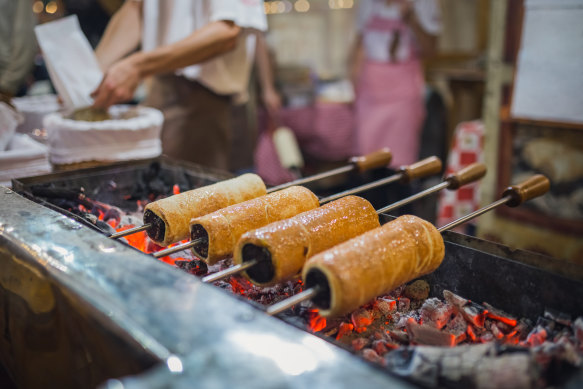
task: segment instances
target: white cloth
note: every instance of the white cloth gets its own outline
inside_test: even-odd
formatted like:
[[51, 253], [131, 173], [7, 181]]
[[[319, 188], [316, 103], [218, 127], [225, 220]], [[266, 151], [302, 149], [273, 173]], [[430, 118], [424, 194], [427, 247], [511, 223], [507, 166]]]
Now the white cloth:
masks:
[[[357, 29], [363, 36], [363, 45], [367, 59], [379, 62], [387, 62], [391, 61], [389, 49], [396, 35], [389, 25], [381, 26], [381, 28], [370, 29], [370, 23], [373, 18], [379, 18], [385, 20], [393, 21], [397, 23], [401, 21], [400, 3], [407, 0], [397, 0], [388, 4], [386, 0], [359, 0], [358, 4], [357, 19]], [[429, 34], [436, 35], [441, 31], [442, 27], [441, 12], [437, 0], [413, 0], [413, 9], [421, 27]], [[413, 35], [409, 33], [401, 36], [395, 59], [399, 62], [406, 61], [410, 59], [417, 44]]]
[[103, 76], [95, 55], [87, 39], [81, 31], [78, 18], [74, 15], [51, 22], [36, 26], [35, 31], [39, 45], [42, 50], [50, 77], [59, 95], [67, 108], [83, 108], [91, 105], [93, 101], [90, 95], [98, 86]]
[[[59, 112], [47, 115], [43, 122], [48, 134], [49, 154], [51, 162], [55, 164], [67, 164], [88, 161], [117, 161], [158, 157], [161, 153], [160, 133], [163, 122], [163, 114], [157, 109], [145, 107], [135, 107], [124, 105], [117, 105], [110, 108], [109, 113], [116, 119], [97, 122], [77, 121], [64, 118]], [[123, 118], [131, 114], [132, 118]]]
[[35, 141], [26, 135], [16, 133], [12, 138], [6, 151], [0, 153], [0, 185], [10, 186], [10, 180], [14, 178], [26, 177], [44, 174], [51, 172], [51, 166], [48, 159], [48, 148], [40, 143]]
[[208, 23], [223, 20], [232, 21], [243, 30], [239, 37], [236, 48], [232, 51], [200, 64], [190, 66], [177, 70], [176, 74], [181, 75], [189, 79], [198, 81], [216, 93], [222, 95], [240, 95], [245, 93], [249, 79], [255, 48], [255, 37], [250, 29], [264, 31], [268, 28], [262, 1], [258, 0], [143, 0], [143, 26], [142, 47], [144, 51], [149, 51], [163, 45], [170, 44], [185, 38]]
[[22, 116], [19, 114], [7, 104], [3, 102], [0, 102], [0, 151], [4, 151], [7, 147], [11, 140], [18, 126], [23, 120]]
[[27, 134], [31, 134], [36, 129], [41, 129], [43, 126], [43, 120], [46, 115], [50, 113], [57, 112], [61, 107], [55, 94], [45, 94], [47, 95], [25, 96], [11, 99], [18, 112], [24, 116], [24, 121], [17, 128], [17, 132]]

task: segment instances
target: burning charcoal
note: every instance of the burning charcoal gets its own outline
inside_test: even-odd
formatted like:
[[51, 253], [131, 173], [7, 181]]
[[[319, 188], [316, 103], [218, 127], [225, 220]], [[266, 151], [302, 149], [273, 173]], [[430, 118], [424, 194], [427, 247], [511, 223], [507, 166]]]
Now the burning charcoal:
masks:
[[397, 298], [402, 296], [406, 285], [401, 285], [387, 294], [389, 296], [393, 298], [393, 299], [397, 299]]
[[384, 364], [384, 360], [375, 350], [368, 348], [364, 350], [363, 349], [362, 355], [365, 359], [371, 362], [380, 364]]
[[325, 328], [327, 323], [326, 318], [320, 316], [317, 309], [312, 309], [308, 311], [308, 328], [313, 332], [318, 332], [324, 329]]
[[476, 327], [483, 327], [487, 313], [486, 309], [473, 302], [469, 302], [467, 305], [463, 306], [460, 310], [465, 319]]
[[388, 335], [384, 332], [379, 331], [375, 331], [373, 334], [373, 338], [376, 340], [387, 340], [389, 339]]
[[458, 313], [445, 327], [444, 330], [449, 333], [455, 336], [457, 341], [463, 335], [464, 340], [465, 338], [465, 333], [468, 329], [468, 325], [462, 315]]
[[461, 297], [448, 290], [443, 290], [443, 295], [446, 301], [452, 305], [458, 307], [462, 307], [468, 303], [468, 300]]
[[495, 337], [494, 336], [491, 332], [487, 331], [480, 336], [480, 341], [483, 343], [487, 343], [493, 341]]
[[405, 312], [409, 310], [410, 306], [410, 302], [409, 298], [403, 297], [402, 297], [397, 300], [397, 306], [399, 311], [401, 312]]
[[406, 332], [398, 330], [393, 330], [395, 331], [389, 331], [388, 334], [390, 336], [391, 340], [401, 343], [406, 344], [409, 342], [409, 336]]
[[191, 274], [198, 276], [205, 275], [208, 271], [206, 263], [204, 261], [196, 260], [187, 261], [185, 260], [175, 260], [175, 265], [179, 268]]
[[540, 345], [547, 339], [548, 335], [547, 331], [543, 326], [539, 325], [537, 325], [528, 335], [525, 341], [526, 344], [532, 346], [536, 346]]
[[423, 280], [418, 280], [406, 286], [404, 291], [404, 295], [409, 298], [413, 300], [425, 300], [429, 296], [430, 288], [429, 284]]
[[521, 319], [518, 324], [513, 330], [517, 331], [517, 335], [519, 340], [525, 340], [532, 328], [532, 322], [528, 319]]
[[497, 323], [492, 323], [490, 327], [490, 330], [495, 338], [497, 339], [501, 339], [505, 336], [504, 335], [501, 330], [500, 330], [496, 324]]
[[464, 345], [453, 348], [444, 348], [420, 346], [413, 348], [402, 348], [386, 355], [385, 359], [390, 370], [401, 376], [406, 377], [424, 387], [484, 388], [534, 388], [540, 376], [533, 359], [528, 352], [511, 352], [497, 356], [497, 347], [494, 343], [480, 345]]
[[583, 346], [583, 317], [579, 317], [575, 320], [574, 325], [574, 330], [575, 336], [579, 344]]
[[119, 210], [115, 208], [110, 208], [105, 212], [103, 220], [106, 221], [112, 219], [116, 220], [119, 224], [119, 222], [121, 218], [121, 214]]
[[501, 310], [500, 310], [485, 302], [483, 303], [484, 307], [488, 310], [487, 317], [509, 325], [511, 327], [517, 326], [517, 319], [511, 315]]
[[386, 342], [383, 340], [374, 340], [372, 346], [373, 350], [379, 355], [381, 356], [388, 352], [389, 350], [386, 346]]
[[570, 329], [566, 328], [563, 328], [561, 331], [556, 333], [553, 338], [552, 342], [554, 342], [556, 343], [563, 338], [569, 339], [571, 335], [571, 333]]
[[366, 330], [366, 327], [373, 323], [373, 318], [370, 311], [366, 309], [361, 308], [351, 314], [351, 320], [353, 324], [356, 331], [362, 329]]
[[394, 300], [383, 298], [381, 298], [376, 301], [375, 306], [378, 309], [382, 315], [387, 316], [396, 310], [396, 306], [397, 306], [396, 300]]
[[495, 324], [502, 332], [506, 334], [512, 331], [514, 327], [511, 326], [503, 322], [501, 322], [497, 321]]
[[354, 325], [350, 323], [343, 322], [339, 325], [338, 330], [338, 332], [336, 338], [336, 340], [339, 340], [344, 335], [352, 332], [354, 328]]
[[555, 329], [555, 325], [556, 325], [555, 321], [544, 317], [539, 316], [536, 323], [536, 326], [540, 326], [544, 328], [547, 332], [549, 334]]
[[551, 309], [546, 308], [544, 312], [544, 318], [546, 318], [556, 322], [557, 323], [566, 326], [571, 326], [572, 324], [571, 316], [565, 313], [556, 311]]
[[410, 316], [404, 315], [398, 318], [395, 323], [395, 327], [401, 329], [401, 328], [405, 328], [407, 324], [407, 322], [410, 318]]
[[467, 324], [467, 334], [471, 342], [476, 342], [477, 338], [477, 336], [471, 324]]
[[369, 340], [366, 338], [360, 337], [355, 339], [354, 339], [351, 344], [353, 349], [356, 351], [359, 351], [369, 344]]
[[458, 337], [450, 333], [444, 332], [430, 326], [418, 324], [412, 317], [407, 323], [407, 331], [412, 341], [418, 344], [438, 346], [453, 346], [465, 339], [465, 333]]
[[484, 326], [484, 322], [488, 311], [483, 307], [473, 302], [463, 298], [459, 296], [448, 290], [444, 290], [443, 294], [446, 301], [454, 306], [460, 312], [461, 312], [465, 319], [476, 327], [481, 328]]
[[532, 350], [538, 363], [544, 367], [549, 367], [552, 363], [554, 369], [564, 367], [560, 365], [562, 361], [571, 364], [569, 365], [580, 367], [583, 359], [578, 354], [576, 349], [572, 343], [567, 338], [563, 338], [563, 340], [557, 343], [545, 342], [541, 345], [533, 348]]
[[452, 305], [442, 302], [436, 298], [431, 298], [426, 300], [423, 304], [420, 309], [420, 313], [423, 323], [440, 329], [444, 327], [455, 313]]

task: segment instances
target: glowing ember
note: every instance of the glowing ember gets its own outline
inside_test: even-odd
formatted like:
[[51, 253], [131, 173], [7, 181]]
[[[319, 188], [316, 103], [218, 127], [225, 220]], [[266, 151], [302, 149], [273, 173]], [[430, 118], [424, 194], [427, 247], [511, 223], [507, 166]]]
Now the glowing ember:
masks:
[[[142, 231], [137, 233], [129, 235], [125, 237], [126, 241], [133, 247], [141, 251], [146, 252], [147, 239], [148, 239], [147, 235], [145, 231]], [[117, 232], [121, 232], [131, 228], [135, 227], [135, 225], [129, 224], [116, 229]]]
[[506, 317], [499, 315], [497, 315], [491, 312], [487, 312], [487, 317], [501, 322], [513, 327], [517, 325], [517, 320]]
[[326, 319], [318, 314], [318, 310], [316, 309], [312, 309], [308, 311], [308, 328], [313, 332], [318, 332], [322, 330], [326, 327]]
[[344, 336], [345, 335], [352, 332], [354, 328], [354, 325], [350, 323], [348, 323], [342, 322], [339, 327], [338, 332], [336, 338], [338, 340]]
[[253, 287], [253, 285], [246, 280], [241, 278], [235, 277], [231, 277], [229, 281], [230, 285], [231, 283], [233, 293], [244, 295], [246, 294], [247, 290]]
[[174, 184], [173, 189], [173, 194], [175, 195], [180, 194], [180, 189], [178, 185], [179, 184]]

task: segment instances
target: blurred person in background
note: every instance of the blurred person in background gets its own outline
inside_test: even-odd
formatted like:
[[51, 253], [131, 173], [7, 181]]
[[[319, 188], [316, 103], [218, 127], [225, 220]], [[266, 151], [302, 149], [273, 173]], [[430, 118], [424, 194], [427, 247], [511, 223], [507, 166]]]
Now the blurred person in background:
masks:
[[231, 115], [231, 101], [244, 100], [255, 49], [255, 30], [265, 31], [267, 25], [262, 0], [176, 0], [172, 1], [154, 0], [128, 0], [112, 18], [96, 50], [96, 55], [105, 74], [101, 83], [93, 95], [95, 108], [106, 108], [117, 103], [130, 100], [139, 83], [149, 76], [154, 76], [145, 103], [163, 111], [165, 119], [162, 135], [163, 153], [173, 158], [189, 161], [217, 168], [228, 170], [232, 134]]
[[22, 86], [25, 79], [32, 69], [34, 57], [37, 51], [36, 43], [34, 35], [34, 30], [35, 20], [32, 8], [32, 2], [28, 0], [0, 0], [0, 52], [0, 101], [10, 104], [11, 99], [19, 90]]
[[265, 33], [256, 31], [255, 65], [252, 70], [248, 88], [249, 98], [246, 102], [239, 104], [233, 103], [233, 135], [231, 151], [231, 172], [240, 173], [254, 171], [254, 154], [258, 141], [260, 122], [261, 109], [265, 110], [273, 123], [279, 123], [279, 117], [282, 106], [282, 99], [276, 88], [274, 75], [275, 63], [266, 40]]
[[[358, 4], [356, 25], [357, 31], [356, 43], [350, 59], [350, 74], [356, 92], [355, 107], [355, 134], [356, 146], [355, 155], [363, 155], [383, 147], [389, 147], [393, 155], [391, 165], [397, 167], [415, 162], [419, 157], [420, 137], [425, 115], [425, 86], [421, 58], [433, 53], [437, 43], [437, 37], [441, 29], [441, 15], [438, 0], [360, 0]], [[377, 207], [386, 205], [409, 195], [411, 190], [407, 187], [395, 187], [390, 190], [382, 188], [372, 191], [367, 198]], [[392, 173], [386, 169], [380, 169], [371, 173], [371, 180], [377, 179]], [[404, 207], [398, 213], [406, 213], [410, 210]]]
[[437, 41], [437, 36], [441, 30], [441, 15], [437, 0], [360, 0], [358, 4], [357, 20], [356, 24], [358, 31], [356, 44], [351, 63], [351, 74], [356, 90], [356, 125], [357, 155], [365, 154], [385, 146], [390, 147], [393, 153], [392, 165], [398, 166], [416, 161], [419, 148], [421, 127], [425, 116], [424, 87], [424, 79], [421, 59], [434, 51]]

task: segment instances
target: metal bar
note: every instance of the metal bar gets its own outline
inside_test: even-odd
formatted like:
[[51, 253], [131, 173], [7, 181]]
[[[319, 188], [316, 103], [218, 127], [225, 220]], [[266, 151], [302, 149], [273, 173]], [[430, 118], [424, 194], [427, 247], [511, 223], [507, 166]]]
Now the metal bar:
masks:
[[271, 316], [276, 315], [288, 309], [297, 304], [310, 299], [316, 296], [320, 291], [320, 287], [318, 286], [307, 289], [298, 294], [272, 305], [267, 308], [266, 313]]
[[201, 238], [175, 246], [153, 253], [154, 258], [159, 258], [178, 252], [183, 251], [196, 245], [205, 241], [207, 240], [204, 238]]
[[410, 203], [414, 201], [446, 188], [450, 185], [448, 181], [443, 182], [416, 194], [404, 199], [394, 203], [393, 204], [377, 210], [377, 214], [388, 212], [401, 207]]
[[296, 185], [300, 185], [319, 180], [325, 178], [343, 173], [352, 171], [356, 167], [353, 165], [349, 165], [342, 167], [338, 168], [325, 172], [313, 175], [308, 177], [302, 178], [267, 189], [267, 193], [271, 193], [283, 189]]
[[501, 205], [502, 205], [511, 200], [512, 196], [506, 196], [493, 203], [467, 215], [454, 221], [439, 228], [438, 227], [438, 231], [441, 232], [454, 228], [468, 221], [489, 211]]
[[116, 239], [123, 237], [142, 231], [146, 230], [152, 226], [152, 225], [148, 223], [146, 224], [119, 232], [110, 235], [109, 238]]
[[211, 283], [229, 277], [245, 270], [257, 264], [259, 262], [256, 260], [252, 260], [246, 261], [242, 264], [239, 264], [228, 268], [222, 271], [206, 276], [202, 278], [202, 282], [207, 283]]
[[340, 198], [346, 196], [364, 191], [371, 189], [400, 180], [402, 176], [402, 173], [398, 173], [389, 177], [363, 185], [354, 188], [323, 198], [319, 200], [320, 204], [323, 204]]

